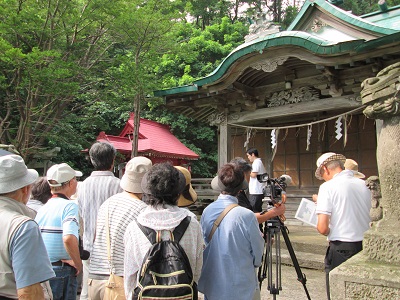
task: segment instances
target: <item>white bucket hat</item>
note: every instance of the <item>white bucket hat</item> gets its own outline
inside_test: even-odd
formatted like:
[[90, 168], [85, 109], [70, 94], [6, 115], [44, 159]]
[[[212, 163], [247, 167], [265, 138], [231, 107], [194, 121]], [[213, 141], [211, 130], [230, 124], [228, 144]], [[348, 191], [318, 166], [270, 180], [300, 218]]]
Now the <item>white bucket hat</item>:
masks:
[[346, 159], [345, 163], [344, 164], [345, 169], [348, 170], [352, 171], [354, 175], [354, 177], [361, 178], [365, 178], [365, 175], [362, 173], [358, 171], [358, 163], [355, 161], [351, 159]]
[[346, 158], [345, 156], [341, 154], [337, 154], [332, 152], [328, 152], [320, 156], [316, 162], [317, 168], [315, 172], [315, 177], [320, 180], [324, 180], [323, 179], [321, 175], [321, 170], [323, 166], [332, 161], [342, 161], [343, 165], [345, 162]]
[[0, 194], [3, 194], [15, 191], [21, 188], [31, 184], [38, 178], [38, 173], [36, 170], [27, 168], [24, 161], [21, 156], [15, 155], [6, 155], [0, 157]]
[[141, 185], [142, 179], [146, 172], [149, 171], [152, 166], [152, 161], [147, 158], [142, 156], [138, 156], [133, 158], [127, 163], [125, 168], [125, 172], [120, 182], [120, 187], [124, 190], [133, 193], [137, 193], [139, 194], [143, 192]]
[[[75, 177], [80, 177], [82, 176], [82, 172], [72, 169], [68, 164], [64, 163], [60, 164], [57, 164], [50, 167], [47, 172], [46, 176], [50, 186], [53, 187], [59, 187], [59, 186]], [[50, 181], [56, 181], [56, 183], [50, 183]]]

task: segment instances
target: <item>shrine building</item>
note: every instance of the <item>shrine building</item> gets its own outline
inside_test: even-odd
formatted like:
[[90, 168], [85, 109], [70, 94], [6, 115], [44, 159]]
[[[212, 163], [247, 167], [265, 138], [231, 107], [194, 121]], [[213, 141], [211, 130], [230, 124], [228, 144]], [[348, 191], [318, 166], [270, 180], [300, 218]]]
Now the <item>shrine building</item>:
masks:
[[[197, 154], [188, 148], [172, 134], [168, 125], [161, 124], [157, 122], [140, 118], [138, 146], [138, 155], [147, 157], [151, 160], [153, 164], [168, 161], [177, 166], [184, 166], [190, 169], [190, 162], [199, 158]], [[97, 141], [105, 142], [109, 142], [115, 147], [117, 151], [125, 157], [125, 162], [129, 161], [131, 157], [134, 125], [133, 120], [135, 114], [131, 113], [126, 125], [118, 136], [109, 135], [102, 131], [97, 137]]]
[[211, 74], [188, 85], [157, 91], [153, 95], [164, 98], [167, 109], [196, 120], [218, 126], [219, 145], [218, 150], [219, 167], [238, 155], [245, 158], [246, 149], [256, 147], [271, 178], [287, 174], [293, 178], [292, 189], [299, 194], [315, 192], [322, 182], [315, 178], [316, 160], [323, 153], [330, 151], [340, 153], [358, 162], [360, 171], [367, 176], [377, 175], [376, 151], [377, 137], [381, 122], [364, 117], [360, 94], [362, 81], [374, 77], [384, 68], [400, 61], [400, 6], [388, 7], [384, 4], [376, 7], [378, 11], [358, 17], [324, 0], [307, 0], [291, 25], [284, 31], [261, 16], [250, 26], [250, 31], [243, 44], [234, 49]]

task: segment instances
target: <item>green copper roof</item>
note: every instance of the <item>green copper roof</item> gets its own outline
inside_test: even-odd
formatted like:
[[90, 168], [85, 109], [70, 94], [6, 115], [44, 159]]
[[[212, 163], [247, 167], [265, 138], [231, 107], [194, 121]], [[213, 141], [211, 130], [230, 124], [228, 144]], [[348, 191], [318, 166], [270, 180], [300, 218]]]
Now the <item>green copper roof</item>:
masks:
[[331, 55], [354, 50], [364, 42], [363, 40], [358, 40], [335, 44], [311, 35], [305, 32], [280, 32], [268, 36], [261, 39], [257, 39], [251, 43], [244, 47], [239, 47], [229, 54], [215, 70], [208, 76], [194, 82], [196, 85], [201, 86], [208, 84], [220, 78], [235, 61], [242, 57], [251, 53], [262, 53], [266, 49], [271, 47], [286, 46], [298, 46], [307, 49], [316, 54], [325, 55]]
[[400, 5], [392, 7], [390, 7], [387, 11], [383, 12], [379, 11], [368, 14], [361, 16], [362, 18], [366, 20], [382, 27], [390, 28], [395, 30], [399, 30], [400, 28]]
[[[354, 53], [361, 52], [400, 40], [400, 30], [395, 30], [395, 28], [386, 28], [382, 25], [391, 20], [400, 20], [400, 9], [393, 13], [396, 9], [390, 10], [384, 13], [378, 12], [361, 17], [357, 17], [340, 9], [324, 0], [307, 0], [296, 18], [288, 29], [288, 30], [261, 37], [239, 46], [229, 54], [213, 72], [205, 77], [195, 81], [193, 85], [183, 86], [154, 92], [154, 96], [164, 96], [188, 92], [198, 91], [198, 88], [204, 85], [212, 83], [220, 79], [237, 60], [247, 55], [256, 55], [270, 48], [274, 47], [291, 46], [303, 48], [317, 55], [332, 55], [344, 53]], [[339, 42], [328, 40], [322, 37], [308, 32], [294, 30], [300, 28], [303, 18], [307, 18], [316, 4], [323, 10], [339, 18], [352, 25], [360, 28], [360, 30], [365, 30], [376, 33], [382, 37], [368, 41], [361, 39], [350, 40]], [[370, 22], [380, 21], [382, 26], [377, 26]]]
[[394, 33], [399, 30], [395, 30], [391, 28], [377, 26], [377, 25], [367, 21], [360, 17], [358, 17], [341, 9], [340, 9], [335, 6], [324, 0], [317, 0], [311, 1], [309, 0], [305, 2], [296, 18], [288, 28], [288, 31], [299, 29], [297, 28], [306, 17], [309, 12], [313, 7], [313, 6], [318, 5], [321, 9], [350, 24], [360, 28], [366, 30], [374, 32], [385, 35]]

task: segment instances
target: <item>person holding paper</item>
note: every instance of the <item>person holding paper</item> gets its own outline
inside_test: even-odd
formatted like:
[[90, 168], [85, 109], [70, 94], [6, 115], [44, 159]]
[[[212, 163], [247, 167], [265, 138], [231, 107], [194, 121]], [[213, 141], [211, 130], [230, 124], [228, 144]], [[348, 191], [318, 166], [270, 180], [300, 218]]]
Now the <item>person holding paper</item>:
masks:
[[368, 230], [370, 219], [369, 213], [371, 206], [371, 195], [363, 180], [355, 177], [352, 171], [344, 169], [344, 164], [346, 159], [343, 155], [330, 152], [320, 156], [317, 161], [317, 168], [315, 174], [316, 178], [325, 181], [319, 188], [317, 206], [316, 212], [318, 216], [317, 228], [318, 232], [326, 236], [329, 242], [329, 246], [325, 258], [326, 286], [328, 300], [330, 299], [329, 284], [329, 272], [341, 264], [354, 255], [362, 250], [362, 241], [364, 237], [364, 233]]

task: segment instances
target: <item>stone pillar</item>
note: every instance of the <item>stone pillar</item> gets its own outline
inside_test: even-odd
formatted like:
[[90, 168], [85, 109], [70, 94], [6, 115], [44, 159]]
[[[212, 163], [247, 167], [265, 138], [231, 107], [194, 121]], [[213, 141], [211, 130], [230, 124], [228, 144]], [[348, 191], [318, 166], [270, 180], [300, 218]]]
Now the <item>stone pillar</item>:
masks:
[[330, 273], [332, 299], [400, 299], [400, 179], [400, 101], [398, 91], [400, 87], [400, 63], [396, 63], [384, 69], [373, 78], [366, 79], [362, 84], [361, 96], [363, 104], [367, 105], [363, 113], [369, 118], [383, 120], [377, 147], [377, 159], [382, 198], [381, 203], [383, 210], [383, 218], [372, 227], [365, 235], [363, 245], [364, 249], [360, 254], [356, 255]]

